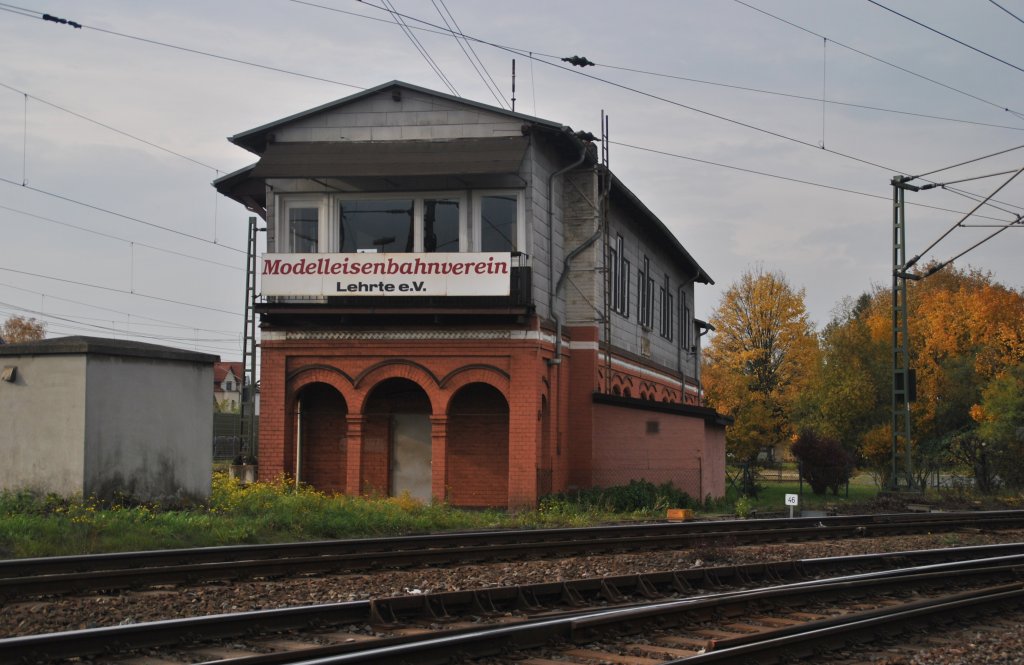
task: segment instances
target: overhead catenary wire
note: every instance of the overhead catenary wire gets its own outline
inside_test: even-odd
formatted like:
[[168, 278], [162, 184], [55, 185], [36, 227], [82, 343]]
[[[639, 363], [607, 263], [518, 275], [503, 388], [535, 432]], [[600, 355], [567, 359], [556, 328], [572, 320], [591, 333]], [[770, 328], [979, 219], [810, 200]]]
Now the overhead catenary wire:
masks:
[[0, 176], [0, 181], [12, 185], [19, 187], [54, 198], [118, 217], [123, 219], [158, 229], [184, 237], [202, 242], [234, 252], [245, 254], [246, 250], [239, 249], [215, 242], [211, 240], [125, 214], [117, 212], [42, 189], [25, 184], [21, 184]]
[[227, 310], [155, 296], [138, 292], [93, 284], [77, 280], [62, 278], [0, 266], [0, 271], [7, 272], [56, 281], [69, 284], [124, 294], [174, 304], [235, 316], [240, 316], [239, 312]]
[[[738, 90], [837, 106], [957, 123], [1018, 131], [1024, 131], [1024, 127], [991, 123], [849, 102], [745, 86], [613, 64], [598, 62], [597, 67]], [[532, 74], [533, 62], [539, 58], [560, 60], [560, 56], [492, 42], [468, 35], [460, 30], [454, 30], [406, 15], [406, 18], [424, 25], [408, 25], [414, 30], [466, 40], [469, 45], [474, 42], [514, 53], [527, 58], [531, 67], [531, 86], [534, 80]], [[778, 20], [863, 56], [991, 106], [1023, 117], [1005, 106], [970, 94], [891, 63], [782, 19], [754, 7], [749, 7]], [[349, 15], [368, 20], [390, 24], [389, 20], [302, 0], [289, 0], [293, 3], [327, 11]], [[379, 7], [363, 2], [378, 9]]]
[[122, 130], [74, 111], [50, 101], [43, 99], [5, 83], [0, 82], [0, 87], [4, 88], [25, 96], [26, 99], [30, 99], [51, 107], [121, 135], [206, 168], [219, 173], [224, 171], [208, 164]]
[[[890, 196], [856, 190], [764, 171], [722, 163], [663, 150], [616, 141], [609, 141], [611, 144], [636, 150], [694, 162], [758, 176], [776, 179], [797, 184], [830, 190], [870, 198], [887, 201], [891, 200]], [[958, 214], [964, 215], [964, 211], [908, 201], [908, 205], [943, 212]], [[1005, 220], [976, 214], [975, 216], [996, 221], [1005, 222]]]
[[945, 38], [973, 51], [1023, 73], [1024, 69], [1014, 64], [967, 43], [944, 32], [930, 26], [882, 4], [876, 0], [866, 0], [871, 4], [900, 17], [921, 27]]
[[979, 157], [971, 159], [914, 176], [909, 177], [911, 180], [925, 177], [933, 175], [937, 173], [988, 159], [992, 157], [998, 156], [1024, 148], [1024, 144], [1012, 147]]
[[[83, 329], [108, 330], [115, 329], [111, 326], [107, 326], [80, 320], [73, 317], [59, 314], [43, 312], [0, 301], [0, 307], [4, 308], [9, 313], [22, 313], [50, 320], [60, 321], [69, 324], [73, 324]], [[158, 334], [139, 331], [130, 331], [126, 329], [119, 332], [141, 338], [162, 340], [167, 341], [192, 340], [214, 343], [221, 343], [228, 344], [237, 341], [226, 338], [200, 338]], [[119, 323], [111, 320], [110, 323]], [[126, 325], [131, 325], [129, 321]], [[94, 320], [103, 320], [98, 318]]]
[[397, 11], [389, 0], [381, 0], [384, 4], [386, 9], [391, 13], [396, 23], [414, 46], [427, 63], [453, 95], [457, 96], [461, 96], [455, 87], [427, 51], [423, 45], [404, 21], [404, 16]]
[[1024, 167], [1022, 167], [1012, 173], [1014, 174], [980, 202], [969, 212], [965, 214], [955, 223], [922, 251], [906, 262], [905, 268], [908, 269], [916, 264], [924, 254], [926, 254], [957, 228], [976, 211], [982, 207], [986, 203], [1024, 171]]
[[[507, 108], [507, 104], [501, 96], [499, 88], [482, 62], [477, 55], [470, 42], [466, 41], [464, 46], [463, 41], [456, 36], [455, 41], [466, 56], [474, 70], [484, 84], [488, 91], [497, 102], [500, 107]], [[437, 0], [430, 0], [448, 29], [454, 24], [453, 36], [456, 30], [460, 31], [454, 17], [443, 0], [440, 0], [440, 7]], [[445, 14], [451, 19], [451, 25]]]
[[[39, 291], [8, 283], [0, 282], [0, 287], [3, 287], [39, 296], [44, 300], [49, 299], [78, 305], [93, 309], [119, 314], [126, 317], [140, 319], [146, 321], [152, 321], [162, 325], [158, 327], [186, 329], [212, 333], [235, 334], [234, 331], [206, 328], [174, 322], [164, 319], [156, 318], [99, 305]], [[144, 324], [157, 327], [155, 324]]]
[[[907, 74], [965, 96], [1003, 111], [1008, 112], [1020, 118], [1024, 118], [1024, 113], [1013, 110], [1002, 104], [996, 103], [919, 73], [911, 70], [838, 41], [834, 39], [830, 39], [834, 44], [885, 65], [894, 68]], [[824, 36], [814, 31], [741, 0], [733, 0], [734, 2], [754, 11], [799, 30], [820, 38]]]
[[[245, 60], [148, 38], [82, 24], [84, 29], [155, 45], [235, 63], [323, 82], [364, 90], [366, 87], [345, 82]], [[44, 13], [11, 5], [4, 3], [0, 3], [0, 9], [31, 18], [42, 18]], [[11, 11], [15, 9], [20, 11]]]
[[1018, 21], [1024, 24], [1024, 19], [1023, 19], [1007, 9], [1000, 4], [994, 0], [989, 0], [989, 2], [997, 7]]
[[138, 245], [152, 250], [202, 262], [237, 271], [241, 271], [244, 269], [237, 266], [233, 266], [222, 261], [216, 261], [148, 244], [92, 229], [21, 210], [0, 204], [0, 209], [5, 210], [55, 224], [126, 243]]
[[1017, 220], [1000, 228], [954, 256], [933, 266], [927, 271], [927, 275], [933, 274], [948, 265], [954, 262], [980, 246], [986, 243], [1009, 228], [1024, 228], [1021, 221], [1024, 221], [1024, 216], [1019, 216]]

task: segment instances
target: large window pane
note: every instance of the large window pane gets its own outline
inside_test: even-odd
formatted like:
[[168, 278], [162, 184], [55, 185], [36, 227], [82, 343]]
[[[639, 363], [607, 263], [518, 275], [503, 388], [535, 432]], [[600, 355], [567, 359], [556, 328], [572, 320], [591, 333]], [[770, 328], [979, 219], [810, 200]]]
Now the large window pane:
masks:
[[517, 214], [517, 195], [499, 196], [492, 195], [481, 197], [481, 251], [515, 251], [517, 234], [516, 224]]
[[314, 253], [318, 251], [318, 217], [319, 209], [315, 207], [289, 207], [287, 218], [288, 227], [287, 231], [289, 248], [292, 253]]
[[341, 201], [341, 252], [373, 251], [396, 252], [413, 252], [413, 216], [414, 208], [412, 199]]
[[423, 249], [427, 252], [459, 252], [459, 241], [460, 224], [459, 219], [459, 199], [425, 199], [423, 215]]

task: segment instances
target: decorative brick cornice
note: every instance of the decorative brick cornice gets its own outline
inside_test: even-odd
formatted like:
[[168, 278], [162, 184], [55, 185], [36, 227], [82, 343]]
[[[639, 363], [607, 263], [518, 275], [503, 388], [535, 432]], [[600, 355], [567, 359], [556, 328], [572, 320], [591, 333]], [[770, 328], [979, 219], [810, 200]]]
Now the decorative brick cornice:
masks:
[[403, 330], [373, 331], [309, 330], [279, 332], [271, 335], [263, 334], [266, 340], [342, 340], [365, 341], [381, 340], [388, 341], [421, 340], [492, 340], [500, 339], [507, 340], [512, 338], [511, 331], [507, 330]]

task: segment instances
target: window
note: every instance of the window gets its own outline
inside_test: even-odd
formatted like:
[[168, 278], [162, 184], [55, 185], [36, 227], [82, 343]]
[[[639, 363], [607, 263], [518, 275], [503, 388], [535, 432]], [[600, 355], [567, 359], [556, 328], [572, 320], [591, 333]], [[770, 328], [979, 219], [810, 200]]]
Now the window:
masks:
[[623, 237], [618, 234], [609, 250], [609, 279], [610, 305], [612, 310], [628, 318], [629, 298], [629, 280], [630, 264], [625, 258], [625, 251]]
[[474, 223], [479, 250], [485, 252], [489, 251], [512, 252], [519, 250], [523, 244], [520, 234], [522, 227], [519, 217], [521, 210], [518, 193], [485, 193], [477, 195]]
[[316, 202], [295, 201], [287, 204], [285, 209], [286, 237], [286, 250], [295, 253], [303, 253], [318, 252], [320, 209]]
[[456, 198], [440, 198], [438, 199], [425, 199], [423, 205], [423, 252], [460, 252], [460, 201]]
[[694, 327], [691, 316], [691, 312], [685, 291], [681, 294], [680, 309], [680, 344], [683, 349], [690, 353], [692, 344], [692, 338], [694, 331]]
[[403, 194], [283, 194], [278, 197], [278, 240], [275, 251], [284, 253], [323, 252], [402, 252], [522, 251], [525, 242], [524, 215], [521, 192], [504, 191], [477, 192], [473, 200], [473, 217], [470, 221], [469, 192], [438, 192], [425, 195]]
[[374, 200], [341, 200], [339, 209], [340, 229], [340, 251], [344, 253], [365, 252], [414, 252], [414, 201], [410, 199], [376, 199]]
[[651, 275], [650, 262], [648, 257], [644, 256], [642, 266], [638, 271], [638, 321], [642, 327], [649, 329], [653, 327], [654, 283], [653, 277]]
[[670, 286], [670, 280], [667, 273], [664, 278], [664, 283], [660, 290], [661, 300], [660, 335], [670, 341], [673, 339], [673, 297]]

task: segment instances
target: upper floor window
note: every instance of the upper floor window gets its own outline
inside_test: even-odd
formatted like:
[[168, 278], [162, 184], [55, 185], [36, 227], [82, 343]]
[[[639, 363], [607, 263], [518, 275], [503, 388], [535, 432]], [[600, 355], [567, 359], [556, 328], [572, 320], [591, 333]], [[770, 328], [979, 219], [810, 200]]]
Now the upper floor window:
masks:
[[521, 191], [504, 191], [473, 192], [471, 210], [469, 193], [441, 193], [430, 195], [325, 194], [319, 195], [281, 195], [278, 200], [279, 219], [276, 251], [284, 253], [429, 252], [491, 251], [496, 252], [524, 251], [525, 245], [525, 213]]
[[308, 199], [286, 201], [284, 212], [285, 218], [285, 225], [284, 234], [290, 251], [298, 253], [314, 252], [318, 251], [319, 231], [321, 217], [319, 201]]
[[638, 321], [641, 326], [649, 329], [653, 327], [654, 287], [654, 282], [651, 272], [649, 257], [644, 256], [641, 268], [638, 271]]
[[673, 333], [674, 329], [673, 322], [673, 295], [671, 291], [669, 275], [664, 275], [664, 283], [660, 290], [661, 301], [660, 324], [660, 335], [670, 341], [673, 339]]
[[410, 199], [371, 199], [343, 200], [339, 201], [338, 215], [340, 222], [339, 244], [341, 253], [368, 252], [412, 252], [414, 247], [414, 201]]
[[680, 344], [683, 349], [689, 352], [693, 350], [694, 324], [692, 317], [692, 313], [689, 305], [686, 293], [684, 291], [681, 295], [680, 308]]
[[629, 317], [629, 285], [630, 263], [625, 258], [625, 252], [624, 241], [622, 235], [617, 235], [609, 251], [609, 279], [610, 305], [612, 310], [626, 317]]
[[460, 211], [460, 198], [434, 198], [423, 200], [423, 252], [458, 252], [460, 248], [461, 222]]
[[525, 236], [522, 219], [523, 209], [518, 192], [486, 192], [477, 194], [474, 201], [474, 220], [473, 229], [478, 251], [495, 251], [508, 252], [523, 251]]

